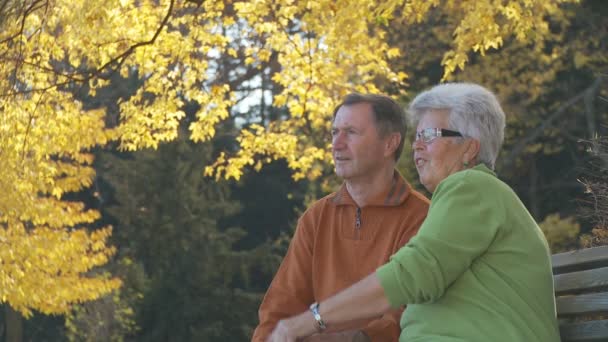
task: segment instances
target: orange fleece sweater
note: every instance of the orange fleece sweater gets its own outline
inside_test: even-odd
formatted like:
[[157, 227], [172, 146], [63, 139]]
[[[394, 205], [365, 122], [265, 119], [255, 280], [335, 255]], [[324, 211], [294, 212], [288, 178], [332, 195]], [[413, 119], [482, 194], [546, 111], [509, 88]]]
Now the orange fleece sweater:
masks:
[[[344, 183], [338, 191], [323, 198], [312, 205], [300, 218], [289, 248], [264, 298], [259, 310], [259, 323], [253, 335], [252, 341], [259, 342], [265, 341], [279, 320], [287, 318], [307, 310], [312, 303], [324, 300], [375, 271], [380, 266], [388, 262], [390, 256], [395, 253], [415, 235], [426, 216], [429, 205], [428, 199], [413, 189], [396, 170], [393, 181], [389, 188], [363, 208], [359, 208], [348, 192]], [[374, 341], [397, 341], [400, 333], [399, 321], [402, 310], [398, 310], [375, 319], [358, 321], [342, 325], [328, 328], [327, 332], [357, 329], [362, 330]]]

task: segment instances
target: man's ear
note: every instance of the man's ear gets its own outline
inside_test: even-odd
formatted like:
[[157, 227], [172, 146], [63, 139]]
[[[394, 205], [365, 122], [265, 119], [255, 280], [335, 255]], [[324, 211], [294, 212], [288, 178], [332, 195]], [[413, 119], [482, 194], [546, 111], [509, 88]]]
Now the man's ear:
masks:
[[398, 148], [401, 141], [401, 134], [397, 132], [392, 132], [394, 133], [389, 134], [385, 141], [385, 150], [384, 155], [387, 156], [393, 156], [395, 152]]
[[479, 140], [472, 138], [467, 138], [468, 144], [465, 151], [463, 155], [463, 162], [469, 162], [478, 160], [479, 153], [480, 149], [480, 144]]

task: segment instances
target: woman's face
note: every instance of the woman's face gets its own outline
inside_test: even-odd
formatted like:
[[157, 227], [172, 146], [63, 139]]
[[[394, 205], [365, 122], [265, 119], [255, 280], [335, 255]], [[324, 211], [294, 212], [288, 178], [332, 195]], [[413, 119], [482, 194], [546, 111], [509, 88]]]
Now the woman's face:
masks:
[[[443, 136], [441, 137], [435, 137], [429, 142], [424, 142], [423, 139], [416, 139], [413, 144], [414, 158], [420, 181], [424, 185], [426, 189], [432, 193], [440, 182], [451, 174], [463, 169], [463, 162], [469, 162], [464, 155], [469, 145], [459, 137], [451, 137]], [[422, 116], [417, 126], [417, 132], [430, 128], [449, 129], [448, 122], [449, 117], [447, 111], [439, 110], [430, 110]]]

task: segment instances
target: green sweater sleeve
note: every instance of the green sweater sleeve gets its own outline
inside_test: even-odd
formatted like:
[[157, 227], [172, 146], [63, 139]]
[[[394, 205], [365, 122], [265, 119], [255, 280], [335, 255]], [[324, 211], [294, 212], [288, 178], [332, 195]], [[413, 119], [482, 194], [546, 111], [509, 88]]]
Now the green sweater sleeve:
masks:
[[432, 303], [441, 297], [446, 289], [469, 268], [473, 261], [485, 252], [494, 240], [504, 216], [504, 211], [492, 194], [496, 184], [495, 177], [476, 170], [468, 170], [451, 175], [440, 184], [433, 195], [428, 215], [419, 232], [410, 242], [393, 255], [388, 263], [377, 270], [377, 275], [391, 305], [395, 307], [406, 304]]

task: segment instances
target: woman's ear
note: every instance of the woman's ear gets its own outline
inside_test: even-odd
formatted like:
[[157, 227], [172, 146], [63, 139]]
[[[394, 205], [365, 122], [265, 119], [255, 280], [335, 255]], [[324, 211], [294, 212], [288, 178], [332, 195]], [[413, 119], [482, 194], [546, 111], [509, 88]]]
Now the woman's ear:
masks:
[[472, 161], [476, 161], [478, 158], [479, 153], [480, 149], [480, 144], [479, 140], [472, 138], [468, 138], [468, 143], [465, 151], [463, 155], [463, 163], [468, 163]]

